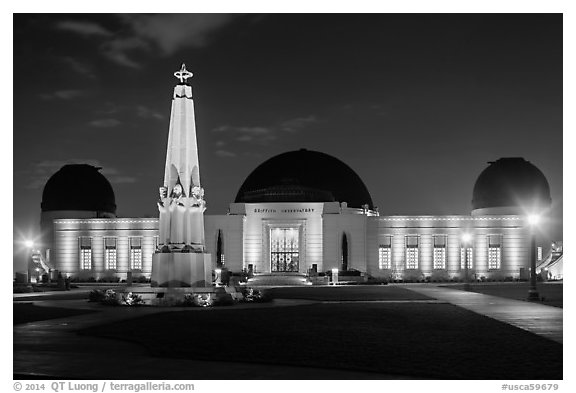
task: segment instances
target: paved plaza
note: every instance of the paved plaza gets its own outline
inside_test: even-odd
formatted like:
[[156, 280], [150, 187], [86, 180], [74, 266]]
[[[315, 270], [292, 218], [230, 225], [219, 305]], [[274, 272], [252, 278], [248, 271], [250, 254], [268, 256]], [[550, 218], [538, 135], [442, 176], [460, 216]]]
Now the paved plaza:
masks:
[[[13, 295], [15, 304], [33, 301], [35, 306], [65, 308], [81, 311], [97, 311], [74, 316], [30, 322], [14, 326], [14, 378], [147, 379], [199, 379], [222, 379], [224, 369], [226, 379], [261, 379], [264, 374], [266, 379], [301, 379], [333, 379], [336, 370], [286, 365], [245, 363], [236, 361], [222, 362], [153, 357], [143, 346], [131, 342], [77, 334], [81, 330], [161, 313], [184, 311], [202, 313], [202, 309], [179, 308], [127, 307], [105, 307], [85, 301], [87, 291], [80, 290], [66, 293], [26, 294]], [[239, 304], [212, 310], [216, 312], [228, 309], [252, 309], [298, 307], [322, 303], [337, 304], [401, 303], [436, 304], [450, 304], [511, 325], [558, 343], [562, 343], [562, 309], [523, 301], [507, 299], [428, 284], [387, 285], [383, 292], [413, 294], [393, 297], [368, 297], [369, 292], [377, 291], [379, 287], [316, 288], [327, 293], [329, 300], [287, 299], [275, 299], [272, 303], [254, 304]], [[414, 379], [411, 375], [387, 374], [338, 369], [336, 379]], [[341, 292], [343, 300], [339, 301], [329, 291]], [[290, 294], [289, 289], [280, 288], [279, 293]]]

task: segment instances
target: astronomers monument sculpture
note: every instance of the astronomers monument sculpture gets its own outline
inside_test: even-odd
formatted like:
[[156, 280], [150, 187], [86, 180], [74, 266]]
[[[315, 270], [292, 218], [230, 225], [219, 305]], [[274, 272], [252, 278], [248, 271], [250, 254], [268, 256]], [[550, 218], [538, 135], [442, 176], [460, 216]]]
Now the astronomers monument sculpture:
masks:
[[183, 63], [181, 69], [173, 74], [181, 81], [175, 86], [172, 103], [164, 180], [164, 184], [159, 190], [159, 233], [158, 248], [152, 257], [152, 268], [151, 281], [153, 286], [168, 287], [202, 287], [211, 286], [211, 255], [205, 252], [204, 225], [203, 215], [205, 210], [204, 191], [200, 184], [199, 165], [192, 89], [186, 80], [194, 75], [187, 70]]

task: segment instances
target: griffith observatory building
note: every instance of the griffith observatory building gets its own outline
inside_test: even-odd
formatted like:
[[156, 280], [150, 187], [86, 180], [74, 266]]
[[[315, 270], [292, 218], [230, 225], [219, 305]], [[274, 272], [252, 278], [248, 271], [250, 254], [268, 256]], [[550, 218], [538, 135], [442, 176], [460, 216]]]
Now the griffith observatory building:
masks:
[[[231, 203], [227, 214], [203, 216], [204, 238], [196, 241], [182, 240], [179, 245], [169, 244], [158, 218], [117, 218], [114, 189], [98, 168], [85, 164], [65, 165], [48, 180], [43, 190], [41, 206], [42, 259], [49, 268], [70, 277], [102, 279], [108, 277], [123, 279], [130, 277], [151, 277], [153, 255], [170, 248], [172, 252], [203, 252], [210, 255], [212, 269], [225, 268], [234, 273], [244, 272], [269, 275], [306, 275], [338, 269], [340, 273], [355, 272], [364, 277], [393, 280], [462, 279], [465, 272], [478, 279], [527, 278], [530, 262], [530, 228], [527, 221], [526, 206], [544, 211], [551, 203], [549, 185], [542, 171], [522, 158], [502, 158], [490, 163], [478, 177], [474, 186], [470, 215], [381, 216], [362, 180], [345, 162], [321, 152], [301, 149], [272, 157], [254, 169], [245, 180]], [[192, 90], [186, 79], [181, 78], [174, 91], [170, 129], [178, 123], [191, 130], [183, 144], [192, 143], [189, 151], [197, 158]], [[185, 196], [198, 195], [199, 200], [203, 199], [198, 162], [191, 170], [191, 182], [178, 165], [169, 164], [171, 140], [169, 140], [165, 182], [162, 186], [159, 203], [160, 215], [163, 210], [162, 198], [178, 187]], [[182, 99], [190, 109], [178, 112], [177, 105]], [[463, 233], [470, 234], [470, 240], [463, 241]]]

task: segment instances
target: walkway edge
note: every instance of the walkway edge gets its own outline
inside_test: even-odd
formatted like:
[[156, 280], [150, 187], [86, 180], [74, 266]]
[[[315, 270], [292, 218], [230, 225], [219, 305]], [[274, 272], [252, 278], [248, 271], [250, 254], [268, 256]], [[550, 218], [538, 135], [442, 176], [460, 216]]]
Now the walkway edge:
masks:
[[563, 343], [563, 309], [531, 302], [509, 299], [478, 293], [425, 284], [406, 284], [405, 288], [417, 293], [431, 297], [435, 299], [449, 303], [465, 309], [511, 325], [561, 344]]

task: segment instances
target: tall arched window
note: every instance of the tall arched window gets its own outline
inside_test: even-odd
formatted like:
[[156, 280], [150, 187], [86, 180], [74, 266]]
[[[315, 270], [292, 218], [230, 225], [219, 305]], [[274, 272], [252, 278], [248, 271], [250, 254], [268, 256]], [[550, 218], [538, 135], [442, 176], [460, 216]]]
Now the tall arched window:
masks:
[[347, 237], [345, 233], [342, 234], [341, 251], [341, 265], [340, 269], [343, 271], [347, 271], [348, 269], [349, 250]]
[[221, 230], [218, 230], [217, 244], [216, 251], [216, 264], [218, 268], [220, 268], [224, 267], [225, 263], [224, 245], [223, 234]]

